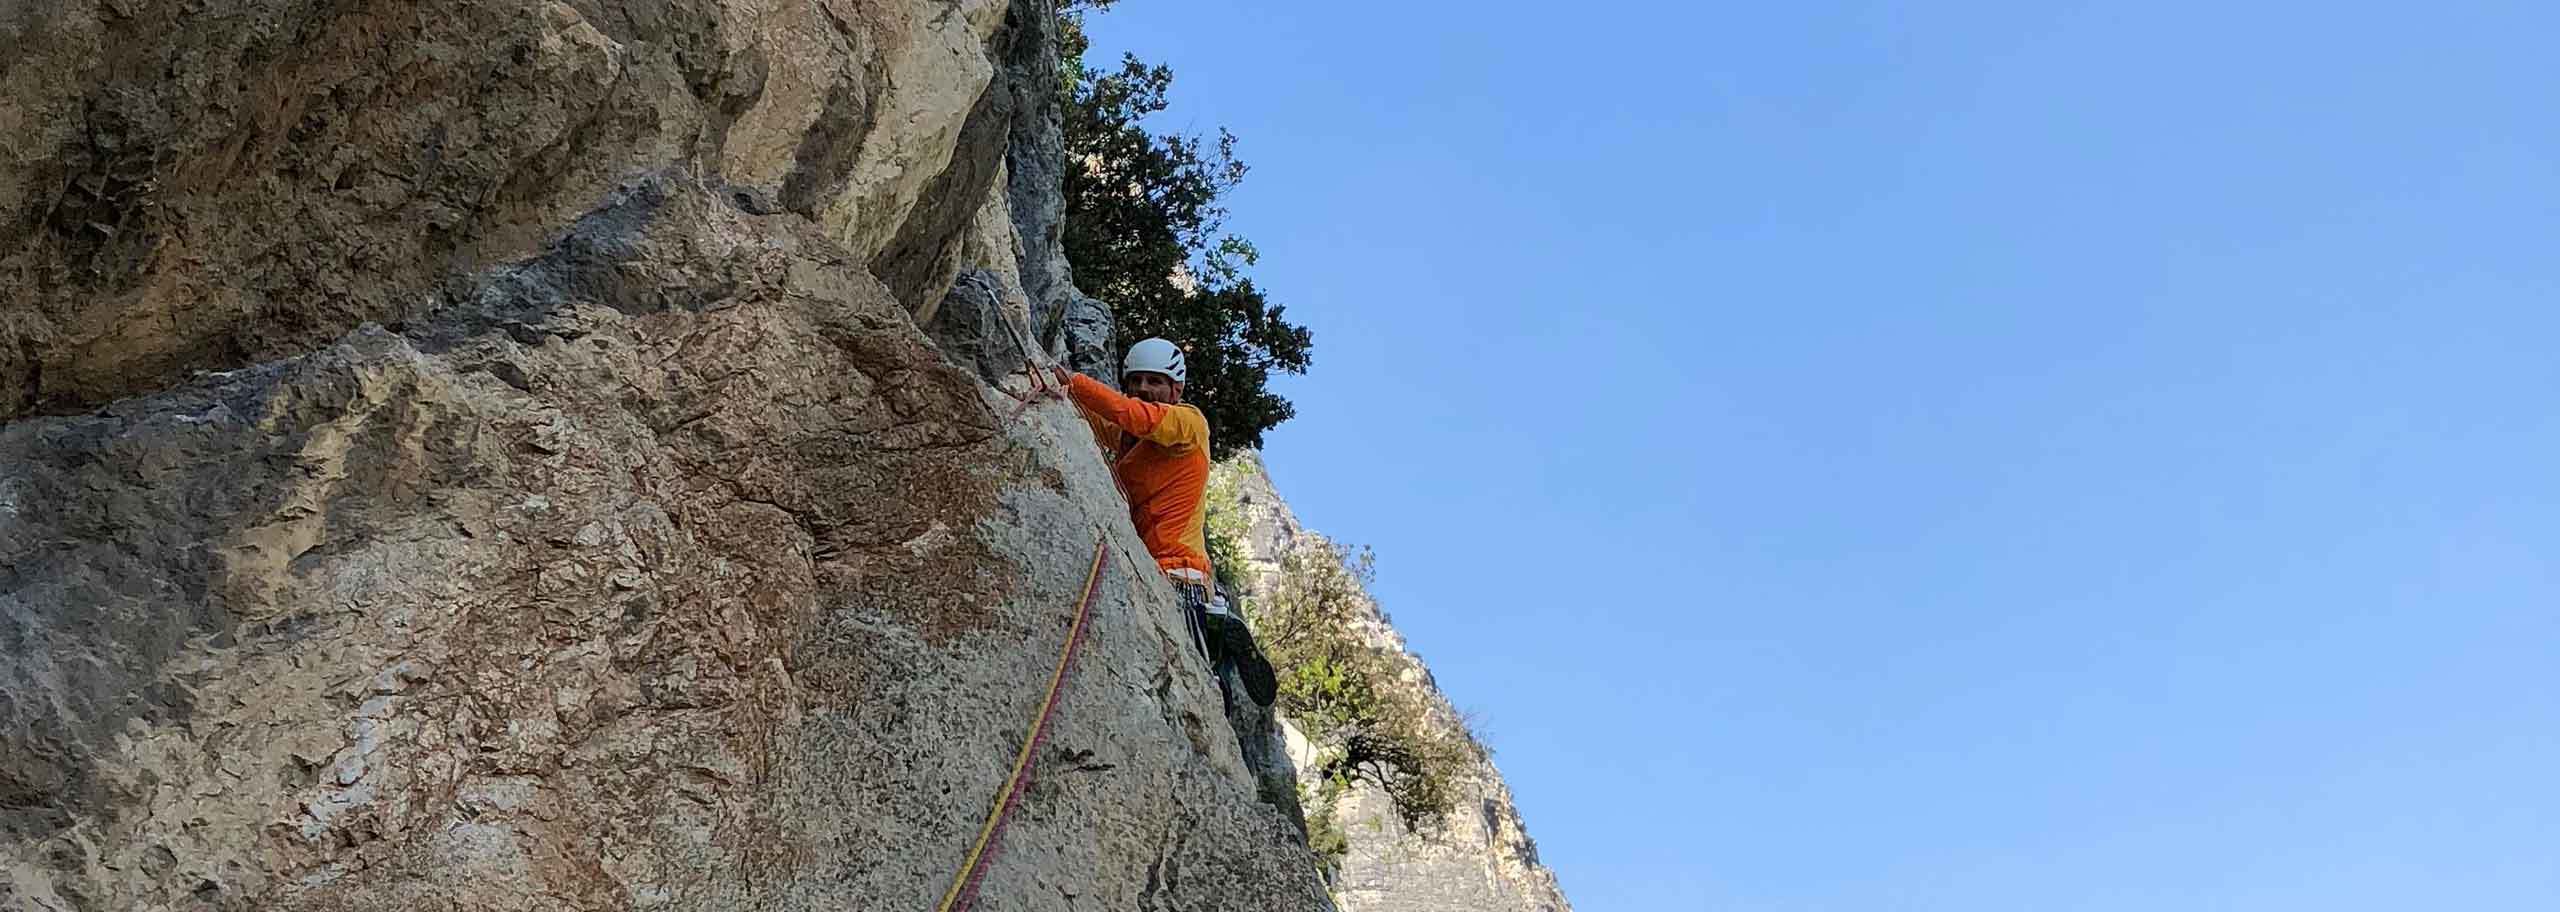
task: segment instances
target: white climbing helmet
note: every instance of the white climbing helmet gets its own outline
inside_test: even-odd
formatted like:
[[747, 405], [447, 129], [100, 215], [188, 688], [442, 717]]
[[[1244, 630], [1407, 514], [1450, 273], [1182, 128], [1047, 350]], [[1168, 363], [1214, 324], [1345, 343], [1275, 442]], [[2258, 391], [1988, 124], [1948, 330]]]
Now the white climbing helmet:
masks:
[[1186, 382], [1185, 356], [1178, 346], [1164, 338], [1150, 338], [1137, 343], [1130, 348], [1124, 360], [1123, 375], [1134, 372], [1153, 372], [1166, 375], [1177, 383]]

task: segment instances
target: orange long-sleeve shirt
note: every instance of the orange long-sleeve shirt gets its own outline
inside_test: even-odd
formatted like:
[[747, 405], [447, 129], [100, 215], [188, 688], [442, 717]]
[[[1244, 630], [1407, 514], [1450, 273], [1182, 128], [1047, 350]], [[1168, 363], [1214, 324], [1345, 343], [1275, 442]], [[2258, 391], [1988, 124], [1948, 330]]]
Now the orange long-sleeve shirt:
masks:
[[1129, 502], [1132, 522], [1161, 569], [1187, 568], [1210, 573], [1204, 530], [1204, 496], [1210, 465], [1208, 424], [1198, 408], [1186, 404], [1162, 405], [1126, 396], [1089, 377], [1075, 373], [1068, 378], [1067, 391], [1082, 410], [1107, 452], [1115, 454], [1114, 471]]

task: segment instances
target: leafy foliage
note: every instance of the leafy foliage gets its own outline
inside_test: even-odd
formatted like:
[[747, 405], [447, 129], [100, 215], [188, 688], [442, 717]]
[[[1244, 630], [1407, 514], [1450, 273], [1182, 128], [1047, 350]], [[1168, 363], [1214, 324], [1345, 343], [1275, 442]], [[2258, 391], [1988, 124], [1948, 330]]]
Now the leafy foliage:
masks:
[[1209, 558], [1219, 586], [1228, 593], [1242, 593], [1246, 587], [1247, 558], [1243, 545], [1248, 529], [1237, 489], [1238, 472], [1228, 464], [1214, 467], [1203, 492], [1204, 534]]
[[1484, 754], [1460, 720], [1441, 719], [1421, 686], [1401, 680], [1401, 657], [1364, 639], [1357, 614], [1374, 559], [1367, 551], [1348, 560], [1328, 544], [1321, 543], [1289, 558], [1253, 615], [1257, 638], [1279, 671], [1279, 706], [1319, 744], [1318, 773], [1338, 789], [1363, 780], [1383, 790], [1409, 828], [1437, 821], [1453, 807], [1457, 777]]
[[1308, 796], [1304, 787], [1300, 788], [1300, 801], [1308, 826], [1308, 846], [1323, 864], [1328, 881], [1337, 873], [1349, 849], [1349, 838], [1336, 819], [1339, 798], [1345, 789], [1342, 783], [1328, 778], [1320, 783], [1316, 795]]
[[1259, 256], [1249, 241], [1222, 232], [1227, 212], [1219, 201], [1248, 171], [1234, 155], [1235, 137], [1221, 128], [1214, 140], [1150, 131], [1143, 121], [1166, 108], [1172, 72], [1127, 54], [1113, 71], [1087, 67], [1081, 59], [1089, 44], [1081, 28], [1085, 11], [1107, 9], [1112, 0], [1065, 3], [1062, 26], [1062, 80], [1068, 96], [1062, 123], [1070, 166], [1066, 171], [1064, 247], [1079, 287], [1114, 306], [1121, 346], [1153, 335], [1173, 340], [1187, 351], [1186, 400], [1202, 408], [1211, 425], [1214, 456], [1261, 445], [1263, 432], [1294, 415], [1293, 405], [1267, 388], [1271, 372], [1303, 373], [1310, 363], [1311, 335], [1244, 274]]

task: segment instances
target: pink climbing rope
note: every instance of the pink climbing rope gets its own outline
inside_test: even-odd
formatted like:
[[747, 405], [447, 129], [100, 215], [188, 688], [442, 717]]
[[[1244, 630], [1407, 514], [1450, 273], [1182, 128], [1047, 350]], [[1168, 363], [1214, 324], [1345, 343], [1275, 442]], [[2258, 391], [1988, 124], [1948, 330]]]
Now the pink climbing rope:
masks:
[[935, 912], [965, 912], [974, 900], [1011, 813], [1035, 771], [1031, 761], [1043, 741], [1085, 633], [1101, 575], [1106, 565], [1106, 538], [1097, 540], [1091, 565], [1064, 648], [1051, 677], [1048, 689], [1015, 761], [1011, 773], [980, 830], [976, 840]]

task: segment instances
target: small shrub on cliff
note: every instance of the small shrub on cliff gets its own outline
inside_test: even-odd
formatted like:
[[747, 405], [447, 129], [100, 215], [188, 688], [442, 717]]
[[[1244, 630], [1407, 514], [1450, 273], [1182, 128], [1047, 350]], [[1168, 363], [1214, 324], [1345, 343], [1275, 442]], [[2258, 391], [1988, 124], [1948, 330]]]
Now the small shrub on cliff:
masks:
[[1214, 466], [1204, 492], [1204, 535], [1209, 557], [1219, 585], [1229, 593], [1236, 594], [1240, 603], [1248, 581], [1248, 565], [1243, 543], [1249, 531], [1237, 487], [1237, 469], [1227, 463]]
[[1336, 821], [1338, 801], [1344, 787], [1329, 778], [1319, 785], [1314, 795], [1310, 796], [1304, 786], [1300, 786], [1300, 797], [1308, 828], [1308, 846], [1321, 860], [1328, 883], [1337, 875], [1349, 848], [1348, 835]]
[[1402, 680], [1400, 656], [1370, 643], [1360, 628], [1360, 608], [1373, 560], [1367, 552], [1348, 560], [1330, 546], [1321, 543], [1289, 558], [1252, 616], [1257, 637], [1279, 672], [1279, 705], [1318, 745], [1317, 772], [1338, 790], [1362, 780], [1387, 793], [1408, 827], [1420, 827], [1445, 815], [1453, 807], [1455, 782], [1482, 753], [1456, 720], [1441, 719], [1422, 686]]

